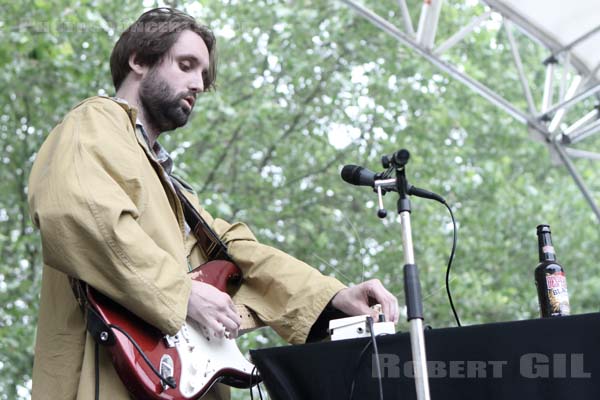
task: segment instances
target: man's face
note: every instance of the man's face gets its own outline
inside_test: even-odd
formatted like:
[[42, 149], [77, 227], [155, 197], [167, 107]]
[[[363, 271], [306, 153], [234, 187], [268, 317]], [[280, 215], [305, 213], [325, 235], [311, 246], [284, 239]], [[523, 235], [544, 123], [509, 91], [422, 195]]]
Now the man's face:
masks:
[[207, 47], [201, 37], [192, 31], [187, 30], [182, 32], [165, 58], [158, 64], [149, 70], [142, 80], [138, 94], [140, 102], [144, 110], [145, 119], [161, 132], [173, 130], [186, 124], [195, 102], [196, 95], [204, 90], [204, 77], [209, 65], [209, 55]]

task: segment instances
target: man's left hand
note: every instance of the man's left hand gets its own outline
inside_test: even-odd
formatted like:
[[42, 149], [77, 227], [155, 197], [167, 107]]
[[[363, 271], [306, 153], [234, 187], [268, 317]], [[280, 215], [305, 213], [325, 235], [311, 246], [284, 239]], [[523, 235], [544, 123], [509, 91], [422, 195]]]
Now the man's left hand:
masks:
[[345, 288], [338, 292], [332, 299], [332, 306], [345, 313], [351, 316], [360, 315], [371, 315], [377, 320], [377, 312], [369, 307], [371, 299], [380, 304], [387, 321], [390, 321], [396, 324], [399, 318], [399, 309], [398, 302], [395, 296], [385, 289], [378, 279], [373, 279], [351, 287]]

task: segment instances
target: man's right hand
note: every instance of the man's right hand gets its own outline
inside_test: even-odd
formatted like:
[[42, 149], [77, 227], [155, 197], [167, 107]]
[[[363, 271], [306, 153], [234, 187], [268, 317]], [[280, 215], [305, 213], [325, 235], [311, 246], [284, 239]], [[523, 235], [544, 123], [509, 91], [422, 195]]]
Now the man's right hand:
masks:
[[193, 280], [192, 283], [192, 288], [188, 304], [188, 316], [207, 328], [215, 337], [221, 338], [227, 335], [228, 339], [237, 337], [239, 328], [241, 323], [241, 319], [230, 296], [211, 285], [206, 283]]

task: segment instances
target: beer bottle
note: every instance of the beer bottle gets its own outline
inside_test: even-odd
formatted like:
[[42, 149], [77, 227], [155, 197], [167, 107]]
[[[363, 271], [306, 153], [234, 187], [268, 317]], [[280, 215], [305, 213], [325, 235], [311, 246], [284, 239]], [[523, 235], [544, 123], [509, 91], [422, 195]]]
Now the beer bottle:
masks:
[[549, 225], [538, 225], [537, 230], [539, 253], [539, 263], [535, 269], [535, 279], [537, 290], [541, 316], [543, 318], [548, 317], [565, 316], [570, 314], [569, 296], [568, 295], [566, 279], [563, 268], [557, 261], [555, 251], [552, 242], [551, 233]]

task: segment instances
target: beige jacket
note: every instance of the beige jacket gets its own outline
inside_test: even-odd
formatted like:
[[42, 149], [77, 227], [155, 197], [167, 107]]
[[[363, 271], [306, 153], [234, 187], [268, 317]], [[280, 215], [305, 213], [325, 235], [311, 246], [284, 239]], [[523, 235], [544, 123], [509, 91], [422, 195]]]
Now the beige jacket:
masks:
[[[191, 285], [187, 271], [206, 261], [193, 236], [185, 234], [182, 209], [164, 171], [135, 128], [136, 110], [108, 98], [93, 97], [77, 105], [49, 135], [39, 152], [30, 175], [29, 202], [32, 219], [41, 232], [44, 264], [33, 373], [33, 400], [94, 399], [94, 342], [86, 332], [84, 317], [75, 300], [67, 276], [82, 279], [165, 333], [175, 334], [184, 322]], [[199, 206], [195, 195], [187, 193], [203, 216], [227, 243], [231, 256], [243, 271], [244, 283], [234, 296], [234, 301], [254, 309], [260, 318], [291, 343], [304, 343], [312, 325], [330, 299], [344, 286], [333, 278], [325, 277], [304, 263], [280, 251], [259, 243], [244, 223], [231, 224], [212, 217]], [[117, 376], [105, 350], [100, 348], [100, 398], [113, 400], [128, 399], [126, 387]], [[208, 400], [227, 396], [220, 387], [207, 395]]]

